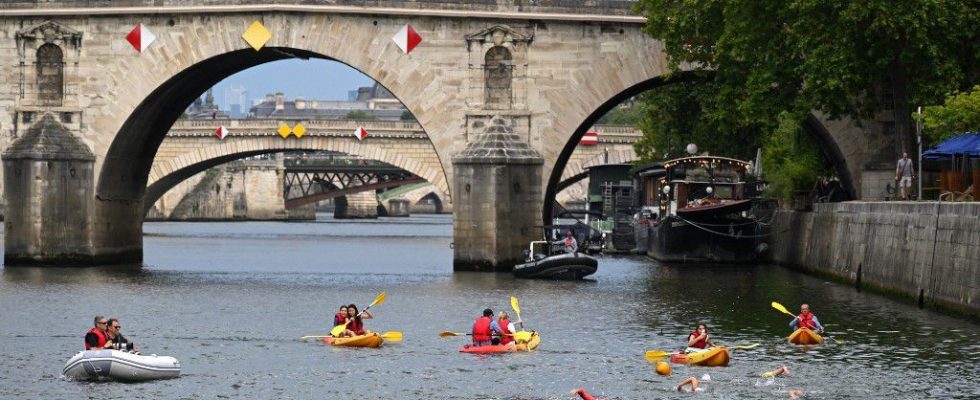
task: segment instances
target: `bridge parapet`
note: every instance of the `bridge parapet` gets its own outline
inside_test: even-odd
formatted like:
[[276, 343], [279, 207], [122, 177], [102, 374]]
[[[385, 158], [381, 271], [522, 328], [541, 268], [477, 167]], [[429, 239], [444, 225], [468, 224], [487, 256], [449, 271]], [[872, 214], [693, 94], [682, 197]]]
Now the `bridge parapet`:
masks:
[[283, 9], [317, 6], [335, 8], [339, 10], [346, 8], [359, 8], [361, 13], [369, 13], [373, 10], [438, 10], [461, 11], [486, 11], [495, 12], [612, 15], [626, 16], [631, 15], [631, 8], [636, 0], [469, 0], [465, 2], [454, 0], [306, 0], [295, 2], [300, 4], [284, 5], [268, 0], [92, 0], [10, 0], [0, 3], [0, 9], [107, 8], [139, 7], [156, 8], [165, 7], [174, 8], [228, 6], [245, 7], [244, 11], [248, 11], [248, 6], [276, 6]]
[[168, 137], [204, 137], [213, 135], [217, 126], [223, 125], [230, 130], [232, 135], [239, 136], [263, 136], [278, 135], [277, 130], [281, 124], [285, 123], [291, 127], [300, 122], [307, 130], [304, 136], [345, 137], [350, 137], [357, 128], [362, 127], [368, 131], [371, 137], [393, 138], [428, 139], [425, 132], [417, 122], [405, 121], [366, 121], [344, 120], [291, 120], [287, 121], [271, 119], [233, 119], [231, 120], [178, 120], [172, 127], [168, 133]]

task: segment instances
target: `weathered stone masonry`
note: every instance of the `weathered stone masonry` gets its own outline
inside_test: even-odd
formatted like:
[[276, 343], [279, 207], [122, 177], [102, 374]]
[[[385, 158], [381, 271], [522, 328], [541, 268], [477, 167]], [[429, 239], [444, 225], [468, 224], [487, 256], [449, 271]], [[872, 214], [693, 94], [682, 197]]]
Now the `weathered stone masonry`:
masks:
[[830, 204], [816, 204], [814, 212], [778, 211], [773, 224], [773, 258], [775, 262], [808, 271], [831, 276], [862, 287], [907, 297], [922, 305], [944, 309], [980, 318], [980, 203], [873, 202], [869, 203], [846, 202]]

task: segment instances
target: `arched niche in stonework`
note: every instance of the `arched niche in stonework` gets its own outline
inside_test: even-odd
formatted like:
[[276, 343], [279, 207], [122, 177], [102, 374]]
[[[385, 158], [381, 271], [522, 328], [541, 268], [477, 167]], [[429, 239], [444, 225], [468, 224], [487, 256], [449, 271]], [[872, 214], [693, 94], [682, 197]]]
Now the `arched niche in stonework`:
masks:
[[[25, 111], [37, 111], [31, 107], [50, 107], [75, 106], [77, 101], [74, 95], [72, 77], [76, 76], [82, 40], [82, 33], [49, 20], [38, 25], [26, 28], [15, 34], [19, 59], [19, 89], [18, 94], [20, 106], [25, 107]], [[67, 111], [62, 109], [48, 109], [52, 111]]]
[[530, 132], [530, 114], [527, 102], [527, 81], [528, 51], [533, 39], [533, 32], [525, 33], [505, 25], [495, 25], [466, 36], [468, 59], [466, 133], [465, 138], [467, 142], [485, 129], [493, 115], [503, 117], [519, 136], [527, 140]]

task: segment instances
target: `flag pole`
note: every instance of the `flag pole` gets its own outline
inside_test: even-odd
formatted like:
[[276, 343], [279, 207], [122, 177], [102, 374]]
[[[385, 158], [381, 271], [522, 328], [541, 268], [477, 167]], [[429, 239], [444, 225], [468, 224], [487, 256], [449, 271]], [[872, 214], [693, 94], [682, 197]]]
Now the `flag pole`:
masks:
[[922, 181], [923, 177], [922, 172], [922, 139], [921, 135], [922, 127], [922, 107], [918, 106], [917, 110], [918, 118], [916, 118], [916, 125], [918, 148], [918, 158], [917, 191], [917, 199], [921, 201], [922, 199]]

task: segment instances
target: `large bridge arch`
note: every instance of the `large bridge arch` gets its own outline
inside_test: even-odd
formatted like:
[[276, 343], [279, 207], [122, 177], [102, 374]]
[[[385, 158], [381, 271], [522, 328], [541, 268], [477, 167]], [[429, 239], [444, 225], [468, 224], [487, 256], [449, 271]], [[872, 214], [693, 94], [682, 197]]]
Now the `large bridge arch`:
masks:
[[[601, 117], [626, 100], [646, 91], [682, 81], [697, 81], [711, 78], [712, 72], [701, 70], [685, 70], [668, 74], [661, 74], [640, 80], [634, 83], [620, 81], [624, 85], [617, 87], [609, 85], [606, 92], [612, 94], [601, 103], [597, 103], [589, 114], [579, 123], [558, 155], [545, 187], [545, 199], [542, 220], [543, 224], [548, 224], [553, 214], [552, 208], [560, 189], [565, 189], [569, 185], [561, 185], [562, 181], [575, 175], [572, 170], [565, 173], [573, 153], [582, 137]], [[849, 198], [857, 198], [856, 180], [855, 175], [860, 175], [860, 170], [852, 163], [848, 163], [848, 159], [861, 159], [864, 155], [865, 147], [855, 143], [854, 127], [850, 121], [829, 120], [814, 112], [803, 122], [803, 129], [816, 139], [829, 163], [833, 166]], [[842, 149], [841, 142], [848, 144], [848, 150]]]
[[216, 166], [235, 160], [258, 155], [287, 152], [314, 151], [331, 151], [387, 163], [410, 172], [426, 180], [442, 193], [443, 197], [448, 196], [448, 180], [437, 160], [428, 162], [417, 154], [410, 155], [393, 149], [394, 145], [382, 138], [366, 140], [362, 143], [357, 143], [353, 137], [341, 138], [326, 136], [307, 136], [301, 139], [290, 138], [285, 140], [278, 136], [266, 136], [255, 137], [228, 137], [224, 140], [209, 146], [201, 147], [165, 161], [154, 163], [149, 177], [143, 204], [144, 210], [149, 210], [157, 200], [173, 187], [194, 175]]

